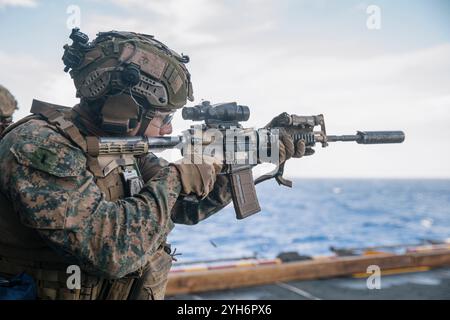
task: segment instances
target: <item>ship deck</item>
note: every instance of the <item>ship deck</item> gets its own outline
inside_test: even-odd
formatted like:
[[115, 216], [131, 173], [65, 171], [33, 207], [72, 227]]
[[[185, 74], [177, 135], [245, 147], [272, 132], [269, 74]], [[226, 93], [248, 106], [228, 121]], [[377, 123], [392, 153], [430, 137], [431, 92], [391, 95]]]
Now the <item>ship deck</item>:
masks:
[[334, 300], [338, 299], [349, 300], [366, 300], [427, 299], [450, 299], [450, 267], [423, 271], [381, 276], [380, 289], [367, 289], [367, 278], [341, 277], [317, 280], [310, 280], [283, 282], [279, 282], [272, 284], [199, 293], [181, 294], [170, 297], [167, 299], [200, 300], [316, 300]]

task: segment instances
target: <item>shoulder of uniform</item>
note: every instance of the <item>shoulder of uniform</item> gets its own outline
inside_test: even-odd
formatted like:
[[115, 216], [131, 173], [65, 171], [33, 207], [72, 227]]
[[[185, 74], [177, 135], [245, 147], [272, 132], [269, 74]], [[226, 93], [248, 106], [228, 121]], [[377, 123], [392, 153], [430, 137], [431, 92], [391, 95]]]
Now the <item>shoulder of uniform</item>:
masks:
[[43, 120], [37, 119], [33, 119], [15, 128], [6, 138], [12, 139], [10, 149], [19, 163], [48, 173], [60, 177], [77, 176], [86, 168], [86, 157], [82, 150], [80, 149], [58, 131], [56, 127]]

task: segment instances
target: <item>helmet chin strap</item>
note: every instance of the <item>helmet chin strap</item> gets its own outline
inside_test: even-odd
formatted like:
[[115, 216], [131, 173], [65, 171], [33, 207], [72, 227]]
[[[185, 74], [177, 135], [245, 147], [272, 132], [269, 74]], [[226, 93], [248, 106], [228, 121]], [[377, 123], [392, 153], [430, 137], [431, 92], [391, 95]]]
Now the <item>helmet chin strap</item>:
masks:
[[140, 125], [139, 129], [137, 133], [137, 136], [144, 136], [147, 129], [152, 119], [154, 118], [155, 112], [153, 109], [148, 109], [144, 108], [141, 104], [139, 104], [137, 100], [136, 101], [130, 86], [129, 90], [129, 94], [130, 96], [136, 104], [136, 106], [137, 104], [142, 111], [143, 109], [140, 121]]
[[147, 129], [152, 119], [154, 118], [155, 112], [155, 111], [150, 109], [144, 111], [141, 118], [141, 122], [140, 127], [137, 134], [139, 136], [144, 136]]

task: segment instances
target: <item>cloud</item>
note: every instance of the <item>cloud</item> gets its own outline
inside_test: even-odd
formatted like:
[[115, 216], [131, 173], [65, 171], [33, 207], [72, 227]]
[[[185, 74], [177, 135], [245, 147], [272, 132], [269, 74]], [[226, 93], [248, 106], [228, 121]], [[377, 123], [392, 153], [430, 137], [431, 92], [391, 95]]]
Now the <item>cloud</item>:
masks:
[[[371, 57], [351, 59], [329, 55], [305, 56], [294, 54], [298, 51], [294, 45], [280, 49], [269, 47], [264, 51], [244, 46], [240, 51], [232, 47], [191, 53], [191, 69], [197, 101], [202, 98], [211, 99], [215, 102], [236, 100], [251, 107], [252, 113], [248, 126], [260, 126], [282, 111], [297, 114], [307, 115], [324, 113], [329, 134], [353, 134], [358, 130], [404, 130], [408, 138], [403, 145], [363, 146], [352, 144], [333, 144], [326, 150], [319, 150], [315, 156], [287, 166], [287, 174], [293, 176], [321, 176], [325, 177], [360, 176], [382, 177], [391, 176], [404, 177], [419, 176], [450, 177], [450, 149], [442, 147], [450, 137], [450, 59], [450, 43], [406, 53], [394, 53]], [[368, 167], [368, 163], [378, 164]]]
[[0, 9], [8, 7], [21, 7], [32, 8], [37, 7], [38, 3], [38, 1], [36, 0], [0, 0]]
[[160, 39], [169, 43], [173, 46], [178, 46], [188, 49], [196, 47], [208, 46], [239, 41], [244, 38], [250, 40], [253, 34], [273, 28], [274, 24], [273, 16], [275, 12], [272, 0], [261, 0], [256, 7], [253, 0], [233, 1], [227, 2], [223, 1], [195, 0], [186, 1], [180, 0], [157, 0], [153, 1], [137, 0], [108, 0], [113, 4], [125, 10], [126, 14], [119, 16], [115, 16], [99, 14], [94, 14], [83, 19], [88, 22], [82, 27], [93, 33], [109, 29], [127, 29], [132, 28], [142, 33], [154, 34]]
[[[244, 45], [240, 48], [224, 46], [191, 52], [190, 70], [193, 77], [196, 102], [205, 99], [215, 102], [234, 101], [250, 106], [252, 114], [247, 126], [260, 127], [281, 111], [304, 115], [324, 113], [329, 134], [353, 134], [358, 130], [405, 130], [407, 139], [403, 145], [364, 146], [353, 143], [337, 143], [322, 151], [318, 145], [315, 157], [289, 161], [285, 174], [292, 176], [313, 177], [352, 177], [356, 176], [381, 177], [450, 177], [450, 149], [443, 147], [450, 138], [450, 59], [450, 43], [404, 53], [391, 53], [373, 57], [347, 58], [324, 54], [314, 56], [293, 54], [299, 51], [296, 45], [282, 48], [268, 47], [263, 51], [259, 49], [260, 44], [253, 44], [255, 48]], [[175, 131], [180, 132], [186, 125], [179, 115], [174, 121]]]
[[[327, 44], [322, 51], [318, 49], [316, 36], [289, 33], [279, 25], [283, 17], [276, 2], [267, 0], [256, 6], [252, 0], [227, 2], [198, 0], [192, 1], [148, 1], [134, 0], [128, 1], [108, 0], [123, 10], [122, 14], [108, 15], [94, 11], [83, 12], [82, 29], [93, 38], [97, 32], [115, 29], [153, 34], [178, 52], [188, 53], [192, 61], [187, 65], [192, 75], [196, 103], [204, 99], [216, 102], [234, 101], [250, 106], [252, 113], [246, 126], [258, 127], [264, 125], [274, 116], [282, 111], [303, 115], [324, 113], [329, 134], [352, 134], [359, 130], [385, 130], [398, 129], [406, 131], [406, 141], [403, 145], [377, 146], [362, 146], [354, 144], [332, 144], [326, 151], [319, 148], [313, 157], [293, 161], [287, 165], [286, 173], [291, 176], [354, 177], [450, 177], [450, 149], [446, 148], [450, 135], [450, 42], [407, 51], [388, 51], [382, 47], [375, 53], [367, 53], [359, 42], [351, 43], [342, 50], [341, 42], [346, 40], [346, 34], [338, 39], [326, 39]], [[75, 104], [73, 85], [69, 76], [61, 71], [60, 60], [48, 65], [33, 56], [0, 52], [1, 82], [15, 93], [21, 105], [20, 115], [26, 114], [33, 97], [67, 105]], [[178, 113], [174, 120], [175, 133], [179, 133], [192, 123], [183, 121]]]
[[59, 104], [71, 106], [78, 102], [75, 98], [74, 87], [69, 75], [61, 71], [60, 65], [48, 64], [34, 56], [27, 54], [18, 54], [8, 53], [0, 51], [0, 70], [2, 70], [2, 76], [0, 79], [0, 83], [9, 89], [15, 96], [18, 101], [19, 109], [14, 115], [15, 120], [19, 119], [29, 114], [32, 100], [36, 98], [42, 100]]

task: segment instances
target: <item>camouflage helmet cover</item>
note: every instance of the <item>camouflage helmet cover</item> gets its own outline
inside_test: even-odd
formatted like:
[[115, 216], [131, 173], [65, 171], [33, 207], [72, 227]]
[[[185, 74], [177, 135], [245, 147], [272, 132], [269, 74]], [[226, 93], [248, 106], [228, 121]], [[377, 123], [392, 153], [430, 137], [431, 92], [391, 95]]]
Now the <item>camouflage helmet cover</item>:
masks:
[[17, 102], [14, 97], [6, 88], [1, 85], [0, 86], [0, 118], [11, 118], [15, 110], [17, 110]]
[[[150, 35], [128, 32], [113, 31], [97, 33], [97, 38], [91, 43], [87, 43], [88, 37], [75, 28], [71, 36], [74, 43], [70, 46], [66, 45], [63, 59], [66, 65], [66, 71], [71, 68], [70, 74], [74, 81], [78, 97], [88, 100], [96, 100], [103, 97], [123, 93], [128, 94], [140, 102], [146, 108], [154, 108], [171, 111], [183, 107], [188, 99], [193, 102], [193, 92], [189, 73], [184, 64], [189, 61], [189, 57], [178, 54]], [[78, 54], [78, 63], [67, 63], [74, 51]], [[85, 39], [73, 37], [74, 32], [81, 34]]]

